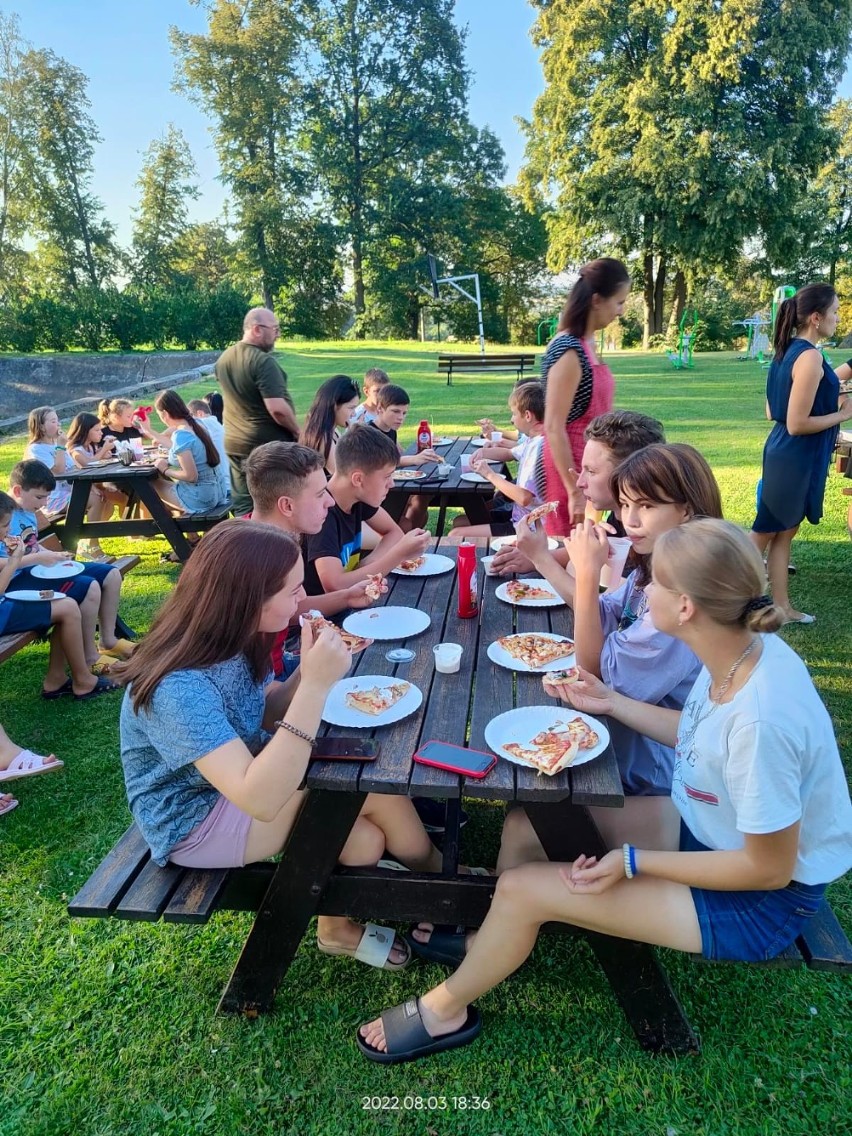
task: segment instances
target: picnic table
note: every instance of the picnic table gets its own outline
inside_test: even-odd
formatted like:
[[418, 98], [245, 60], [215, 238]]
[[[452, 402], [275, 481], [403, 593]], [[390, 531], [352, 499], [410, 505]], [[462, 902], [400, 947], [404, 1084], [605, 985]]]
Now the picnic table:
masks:
[[[433, 463], [414, 468], [421, 470], [427, 475], [420, 479], [395, 481], [382, 506], [396, 522], [402, 516], [410, 496], [417, 494], [429, 495], [439, 509], [435, 534], [440, 538], [444, 533], [447, 507], [458, 507], [464, 509], [471, 525], [489, 524], [489, 514], [487, 504], [494, 495], [494, 488], [489, 482], [474, 482], [462, 480], [460, 457], [465, 454], [472, 455], [479, 451], [472, 437], [453, 437], [451, 445], [435, 447], [445, 463], [453, 467], [448, 477], [441, 479], [437, 474], [438, 467]], [[417, 454], [417, 446], [415, 441], [404, 452], [405, 456]]]
[[[175, 518], [160, 498], [153, 484], [159, 473], [152, 461], [142, 460], [125, 467], [119, 460], [63, 474], [63, 479], [72, 484], [72, 492], [64, 523], [55, 525], [55, 531], [65, 549], [75, 551], [79, 539], [126, 536], [164, 536], [180, 560], [187, 560], [192, 550], [184, 532], [204, 531], [225, 517], [229, 510], [224, 507], [213, 514]], [[85, 521], [85, 513], [92, 484], [109, 481], [129, 497], [119, 519], [94, 522]], [[150, 518], [134, 518], [130, 515], [139, 502], [149, 511]]]
[[[494, 595], [501, 580], [479, 573], [480, 618], [461, 620], [456, 613], [456, 570], [428, 577], [391, 575], [385, 604], [417, 607], [432, 616], [428, 629], [405, 643], [417, 652], [411, 663], [391, 664], [384, 655], [400, 641], [374, 643], [354, 659], [353, 674], [393, 675], [418, 685], [424, 696], [420, 710], [391, 726], [355, 732], [377, 738], [380, 755], [371, 762], [312, 761], [305, 779], [309, 792], [279, 864], [255, 864], [240, 871], [257, 875], [256, 891], [266, 887], [251, 931], [218, 1009], [254, 1016], [269, 1009], [313, 915], [323, 914], [402, 923], [421, 920], [478, 927], [487, 913], [496, 883], [494, 878], [458, 874], [460, 798], [514, 802], [524, 808], [551, 860], [571, 860], [580, 852], [599, 856], [606, 850], [586, 806], [623, 807], [622, 788], [612, 747], [595, 760], [548, 778], [503, 760], [482, 780], [474, 780], [413, 763], [411, 757], [421, 743], [434, 739], [485, 750], [484, 729], [493, 716], [514, 707], [547, 703], [539, 674], [516, 673], [493, 664], [486, 654], [489, 643], [513, 631], [572, 632], [572, 615], [567, 607], [523, 608], [505, 603]], [[441, 875], [337, 867], [338, 858], [368, 793], [446, 798], [449, 804]], [[557, 930], [585, 935], [643, 1049], [678, 1053], [698, 1051], [698, 1041], [651, 947], [559, 925]], [[460, 672], [448, 675], [434, 670], [432, 646], [444, 640], [464, 646]], [[438, 543], [438, 552], [456, 559], [457, 545], [450, 537]], [[352, 729], [324, 725], [323, 735], [352, 735]], [[472, 849], [466, 858], [475, 863], [478, 857]]]

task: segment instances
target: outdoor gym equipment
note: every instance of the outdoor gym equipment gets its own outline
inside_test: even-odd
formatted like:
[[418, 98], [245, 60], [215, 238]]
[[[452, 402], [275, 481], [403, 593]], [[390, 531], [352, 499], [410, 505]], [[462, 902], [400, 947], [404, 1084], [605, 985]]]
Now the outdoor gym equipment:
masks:
[[[695, 339], [698, 331], [699, 317], [696, 308], [691, 311], [685, 308], [679, 324], [679, 332], [677, 348], [676, 352], [669, 352], [668, 357], [675, 369], [693, 368], [693, 351]], [[687, 323], [691, 320], [691, 327], [687, 330]]]
[[742, 361], [755, 360], [764, 363], [764, 353], [769, 349], [769, 334], [770, 320], [765, 313], [756, 312], [753, 316], [741, 321], [734, 321], [733, 326], [744, 326], [747, 331], [747, 344], [746, 355], [737, 357]]
[[545, 343], [549, 342], [555, 334], [558, 324], [558, 317], [554, 316], [540, 321], [537, 327], [537, 345], [541, 346]]

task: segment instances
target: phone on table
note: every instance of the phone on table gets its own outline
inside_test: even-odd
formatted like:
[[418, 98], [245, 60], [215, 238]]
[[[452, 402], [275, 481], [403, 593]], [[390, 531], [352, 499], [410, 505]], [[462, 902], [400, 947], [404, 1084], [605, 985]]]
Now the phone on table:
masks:
[[374, 760], [378, 754], [378, 743], [371, 739], [362, 739], [347, 737], [325, 737], [318, 739], [311, 755], [311, 760], [336, 760], [369, 761]]
[[413, 760], [417, 763], [476, 779], [484, 778], [496, 764], [497, 758], [491, 754], [436, 740], [429, 740], [413, 756]]

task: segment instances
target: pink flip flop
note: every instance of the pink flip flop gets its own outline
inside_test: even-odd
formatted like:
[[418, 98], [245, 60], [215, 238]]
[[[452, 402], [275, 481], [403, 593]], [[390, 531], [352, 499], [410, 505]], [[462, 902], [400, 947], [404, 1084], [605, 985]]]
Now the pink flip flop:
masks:
[[2, 801], [2, 796], [0, 796], [0, 816], [10, 812], [17, 808], [19, 803], [17, 799], [12, 798], [4, 803]]
[[38, 755], [27, 749], [23, 749], [11, 762], [7, 769], [0, 771], [0, 782], [51, 772], [64, 767], [64, 762], [58, 759], [48, 763], [45, 757]]

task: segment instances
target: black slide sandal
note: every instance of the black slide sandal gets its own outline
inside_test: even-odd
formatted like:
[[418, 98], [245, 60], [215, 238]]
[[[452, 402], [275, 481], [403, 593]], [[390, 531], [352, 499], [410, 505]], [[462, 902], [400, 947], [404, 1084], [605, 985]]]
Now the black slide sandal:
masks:
[[481, 1016], [474, 1006], [467, 1006], [467, 1018], [463, 1026], [454, 1032], [433, 1038], [425, 1028], [422, 1021], [418, 999], [411, 999], [385, 1011], [381, 1015], [388, 1051], [383, 1052], [367, 1044], [360, 1033], [360, 1027], [356, 1034], [356, 1042], [364, 1057], [374, 1062], [387, 1065], [407, 1062], [466, 1045], [473, 1041], [481, 1031]]
[[416, 923], [403, 937], [416, 955], [426, 961], [457, 968], [466, 956], [466, 938], [467, 930], [464, 926], [435, 925], [428, 942], [421, 942], [414, 937], [413, 933], [417, 928]]

